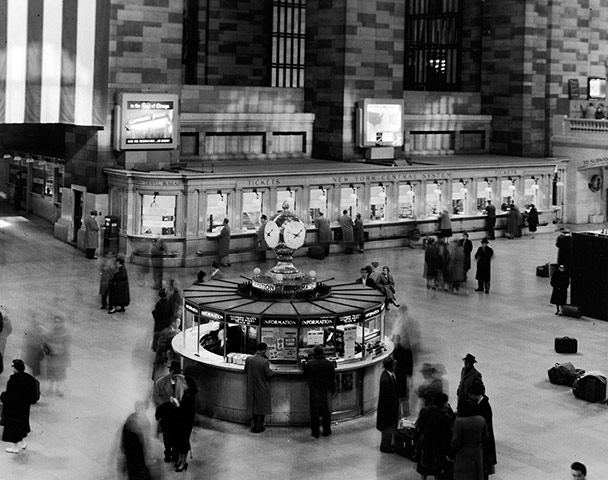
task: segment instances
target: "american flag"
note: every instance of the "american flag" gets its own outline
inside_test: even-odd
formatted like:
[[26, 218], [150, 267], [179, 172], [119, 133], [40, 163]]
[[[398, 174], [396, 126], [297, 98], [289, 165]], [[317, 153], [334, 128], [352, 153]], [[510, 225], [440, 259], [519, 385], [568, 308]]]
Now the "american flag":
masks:
[[88, 126], [103, 126], [106, 122], [108, 67], [110, 0], [0, 0], [0, 124], [38, 123], [42, 124], [57, 123]]

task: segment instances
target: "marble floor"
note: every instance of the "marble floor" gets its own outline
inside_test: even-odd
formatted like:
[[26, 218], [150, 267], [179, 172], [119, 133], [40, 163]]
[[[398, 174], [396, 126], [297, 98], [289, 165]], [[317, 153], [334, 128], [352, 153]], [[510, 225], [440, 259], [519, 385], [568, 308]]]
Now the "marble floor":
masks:
[[[608, 479], [608, 409], [605, 403], [593, 404], [576, 399], [569, 388], [549, 384], [546, 370], [556, 362], [570, 361], [580, 368], [608, 372], [608, 323], [588, 318], [576, 319], [554, 316], [548, 279], [535, 277], [535, 265], [555, 260], [555, 232], [514, 240], [499, 239], [492, 243], [495, 253], [491, 294], [485, 295], [471, 291], [469, 295], [428, 291], [422, 278], [423, 250], [419, 248], [372, 250], [356, 255], [334, 254], [324, 261], [297, 257], [295, 265], [341, 278], [355, 279], [361, 266], [376, 260], [391, 267], [397, 282], [398, 300], [406, 302], [419, 329], [420, 347], [416, 365], [426, 361], [444, 363], [453, 404], [463, 357], [468, 351], [476, 355], [493, 408], [498, 457], [495, 480], [570, 478], [569, 465], [574, 459], [587, 464], [590, 480]], [[0, 389], [5, 389], [11, 358], [21, 357], [32, 319], [59, 313], [66, 317], [72, 337], [71, 359], [65, 396], [44, 395], [32, 409], [28, 449], [16, 456], [0, 450], [0, 480], [47, 480], [116, 479], [118, 433], [137, 401], [150, 398], [152, 310], [156, 293], [151, 287], [151, 271], [129, 264], [132, 303], [125, 314], [109, 315], [98, 307], [99, 260], [87, 260], [82, 252], [53, 238], [51, 225], [30, 215], [16, 214], [5, 205], [0, 205], [0, 303], [7, 309], [13, 328], [5, 351], [5, 371], [0, 377]], [[306, 428], [269, 428], [261, 435], [251, 434], [246, 426], [201, 418], [192, 435], [193, 452], [187, 473], [175, 473], [159, 462], [160, 478], [225, 479], [368, 479], [418, 479], [414, 464], [399, 455], [380, 453], [374, 415], [336, 424], [331, 437], [312, 438]], [[578, 355], [557, 355], [553, 349], [554, 336], [575, 336], [579, 342]], [[166, 273], [188, 287], [195, 278], [197, 269], [173, 269]], [[230, 275], [248, 274], [256, 265], [244, 262], [227, 269]], [[154, 457], [162, 459], [162, 444], [152, 435], [150, 443]], [[417, 367], [413, 381], [416, 386], [422, 379]], [[152, 407], [146, 413], [154, 426]], [[391, 316], [388, 320], [390, 325], [399, 320]]]

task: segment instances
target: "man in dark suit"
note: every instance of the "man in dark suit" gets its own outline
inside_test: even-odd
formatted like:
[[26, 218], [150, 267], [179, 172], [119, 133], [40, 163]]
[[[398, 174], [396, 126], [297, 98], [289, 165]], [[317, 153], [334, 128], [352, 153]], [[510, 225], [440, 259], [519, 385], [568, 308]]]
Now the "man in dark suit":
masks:
[[464, 366], [461, 371], [461, 376], [460, 383], [457, 390], [458, 402], [458, 409], [460, 412], [463, 403], [472, 404], [471, 389], [474, 384], [478, 384], [482, 387], [477, 391], [484, 395], [485, 393], [485, 386], [484, 386], [481, 373], [474, 367], [476, 360], [475, 356], [467, 352], [467, 355], [462, 359], [464, 362]]
[[368, 266], [360, 268], [360, 272], [361, 276], [355, 280], [355, 283], [364, 285], [372, 288], [376, 288], [376, 284], [375, 283], [369, 276], [372, 271], [372, 267], [368, 265]]
[[256, 354], [248, 357], [245, 362], [245, 371], [247, 378], [247, 403], [249, 411], [252, 413], [251, 433], [260, 433], [265, 430], [264, 423], [264, 416], [271, 413], [271, 403], [269, 379], [272, 377], [273, 373], [270, 368], [270, 362], [266, 356], [267, 344], [261, 341], [257, 346]]
[[380, 451], [386, 453], [394, 453], [393, 438], [397, 431], [399, 415], [399, 398], [398, 387], [394, 372], [395, 366], [395, 362], [393, 358], [389, 356], [383, 360], [384, 371], [381, 373], [379, 389], [377, 414], [376, 429], [381, 432], [381, 438]]
[[322, 416], [323, 436], [327, 436], [331, 435], [331, 421], [332, 397], [336, 392], [335, 368], [333, 364], [324, 357], [324, 348], [320, 345], [314, 346], [314, 358], [306, 363], [304, 370], [304, 374], [308, 382], [310, 393], [310, 404], [311, 426], [312, 436], [318, 439], [320, 434], [319, 419]]
[[171, 435], [171, 426], [170, 424], [173, 419], [171, 414], [172, 410], [172, 405], [176, 404], [176, 398], [180, 396], [178, 391], [180, 380], [186, 383], [181, 374], [181, 365], [179, 361], [172, 361], [170, 365], [168, 374], [158, 379], [154, 385], [154, 400], [156, 408], [156, 417], [159, 422], [160, 430], [163, 434], [164, 452], [164, 460], [168, 463], [176, 460], [176, 456], [174, 450], [174, 441]]
[[488, 239], [495, 240], [495, 235], [494, 230], [496, 222], [496, 207], [492, 204], [490, 200], [487, 200], [487, 205], [484, 213], [487, 215], [486, 220], [486, 227], [487, 235]]

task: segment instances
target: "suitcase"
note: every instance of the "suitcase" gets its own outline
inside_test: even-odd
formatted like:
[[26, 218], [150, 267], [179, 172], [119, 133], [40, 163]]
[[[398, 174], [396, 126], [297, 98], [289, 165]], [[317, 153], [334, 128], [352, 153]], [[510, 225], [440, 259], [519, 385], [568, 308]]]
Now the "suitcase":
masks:
[[557, 353], [577, 353], [577, 340], [573, 338], [569, 337], [556, 337], [554, 343], [554, 348]]
[[564, 315], [573, 318], [581, 318], [582, 314], [582, 307], [574, 305], [570, 305], [566, 304], [567, 305], [563, 305], [562, 310]]
[[549, 380], [552, 384], [563, 385], [571, 387], [573, 386], [575, 380], [584, 374], [586, 370], [576, 369], [569, 361], [562, 364], [558, 363], [553, 367], [548, 370], [548, 376]]
[[399, 428], [394, 438], [394, 444], [395, 452], [404, 457], [410, 459], [408, 460], [416, 461], [416, 431], [414, 427]]
[[325, 257], [325, 249], [321, 246], [310, 246], [308, 250], [308, 256], [315, 259], [324, 259]]
[[596, 402], [605, 400], [606, 396], [606, 377], [599, 372], [595, 373], [590, 372], [574, 380], [573, 393], [577, 398], [580, 398], [590, 402]]
[[549, 268], [548, 264], [544, 264], [546, 265], [541, 265], [536, 267], [536, 276], [545, 278], [549, 277]]

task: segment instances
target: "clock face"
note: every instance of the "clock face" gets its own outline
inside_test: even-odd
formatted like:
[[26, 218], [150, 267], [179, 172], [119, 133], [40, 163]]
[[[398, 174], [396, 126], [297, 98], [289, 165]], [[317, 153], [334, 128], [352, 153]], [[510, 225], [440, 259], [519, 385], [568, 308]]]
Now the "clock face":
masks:
[[275, 220], [271, 220], [266, 223], [264, 230], [265, 239], [267, 244], [270, 248], [274, 248], [279, 242], [280, 233], [280, 229], [274, 221]]
[[285, 225], [283, 235], [284, 242], [286, 245], [288, 247], [295, 250], [303, 245], [305, 241], [306, 232], [306, 228], [304, 224], [300, 221], [294, 220]]

